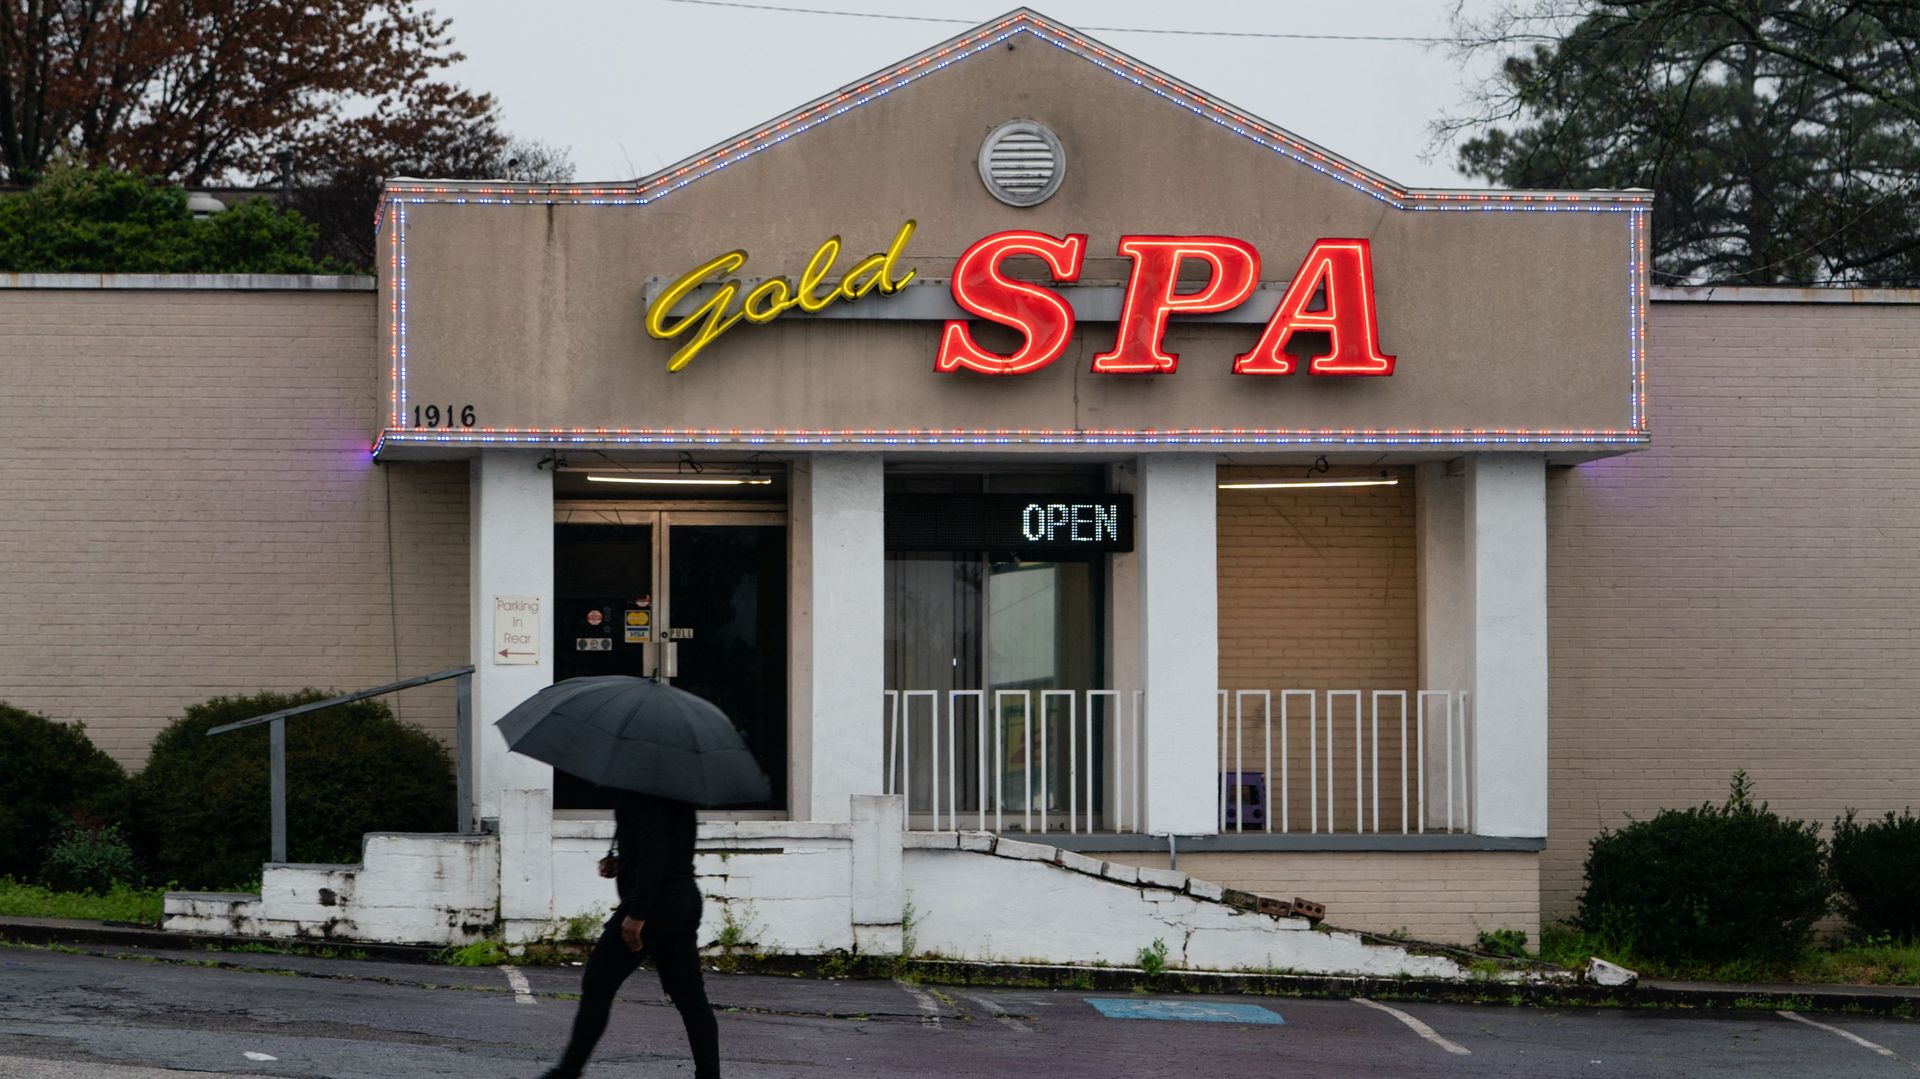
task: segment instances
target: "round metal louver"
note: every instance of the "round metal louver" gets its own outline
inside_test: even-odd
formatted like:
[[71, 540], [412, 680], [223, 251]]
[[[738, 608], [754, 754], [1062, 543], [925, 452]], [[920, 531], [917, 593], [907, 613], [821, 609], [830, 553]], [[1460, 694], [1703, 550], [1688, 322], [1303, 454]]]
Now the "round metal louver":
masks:
[[1060, 186], [1066, 166], [1066, 155], [1058, 137], [1048, 127], [1032, 121], [1016, 120], [1003, 123], [991, 131], [979, 150], [978, 167], [982, 180], [989, 192], [1002, 202], [1017, 207], [1033, 206], [1052, 196]]

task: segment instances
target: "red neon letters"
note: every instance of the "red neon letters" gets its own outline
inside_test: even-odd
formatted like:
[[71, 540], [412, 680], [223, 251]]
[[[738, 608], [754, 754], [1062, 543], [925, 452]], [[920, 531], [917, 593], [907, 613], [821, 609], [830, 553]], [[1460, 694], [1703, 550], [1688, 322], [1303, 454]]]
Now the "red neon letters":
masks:
[[[1009, 356], [987, 351], [975, 341], [965, 320], [945, 323], [935, 371], [969, 370], [988, 375], [1020, 375], [1045, 367], [1064, 353], [1076, 322], [1074, 309], [1060, 294], [1044, 286], [1008, 278], [1000, 270], [1005, 258], [1023, 254], [1040, 258], [1058, 283], [1077, 282], [1084, 265], [1087, 236], [1078, 233], [1059, 238], [1032, 231], [1008, 231], [987, 236], [967, 249], [957, 263], [951, 287], [955, 303], [973, 315], [1019, 330], [1026, 340]], [[1219, 236], [1124, 236], [1117, 247], [1133, 264], [1113, 347], [1092, 359], [1094, 373], [1174, 373], [1179, 359], [1161, 347], [1170, 314], [1224, 312], [1246, 301], [1258, 287], [1259, 253], [1245, 241]], [[1286, 350], [1296, 333], [1326, 334], [1326, 351], [1309, 358], [1308, 372], [1318, 376], [1391, 376], [1396, 358], [1381, 351], [1373, 293], [1370, 246], [1366, 239], [1322, 239], [1315, 242], [1257, 343], [1234, 361], [1234, 373], [1254, 375], [1294, 374], [1297, 359]], [[1206, 283], [1193, 292], [1179, 292], [1179, 273], [1187, 260], [1207, 262], [1210, 273]]]
[[[1133, 265], [1113, 349], [1093, 357], [1092, 370], [1098, 373], [1174, 373], [1179, 357], [1160, 348], [1169, 315], [1173, 312], [1206, 313], [1228, 310], [1247, 300], [1257, 286], [1259, 255], [1251, 245], [1226, 237], [1126, 236], [1119, 241], [1118, 253], [1131, 257]], [[1187, 259], [1206, 261], [1212, 270], [1208, 282], [1196, 292], [1177, 292], [1180, 268]]]
[[1021, 348], [1005, 357], [979, 347], [965, 321], [946, 322], [936, 362], [936, 371], [947, 372], [962, 368], [989, 375], [1019, 375], [1047, 366], [1060, 356], [1069, 342], [1075, 322], [1074, 310], [1058, 293], [1039, 285], [1008, 279], [1000, 273], [1000, 262], [1011, 255], [1032, 255], [1044, 260], [1056, 282], [1076, 282], [1084, 263], [1086, 235], [1076, 234], [1060, 239], [1032, 231], [1009, 231], [987, 236], [961, 254], [950, 286], [955, 303], [973, 314], [1021, 330], [1027, 339]]
[[[1295, 371], [1295, 359], [1285, 351], [1295, 332], [1320, 332], [1329, 335], [1328, 350], [1309, 359], [1309, 372], [1316, 375], [1383, 376], [1392, 374], [1396, 358], [1380, 353], [1371, 277], [1370, 244], [1366, 239], [1320, 239], [1309, 252], [1258, 343], [1251, 350], [1235, 359], [1234, 373], [1264, 375], [1289, 375]], [[1313, 298], [1324, 284], [1324, 308], [1309, 310]]]

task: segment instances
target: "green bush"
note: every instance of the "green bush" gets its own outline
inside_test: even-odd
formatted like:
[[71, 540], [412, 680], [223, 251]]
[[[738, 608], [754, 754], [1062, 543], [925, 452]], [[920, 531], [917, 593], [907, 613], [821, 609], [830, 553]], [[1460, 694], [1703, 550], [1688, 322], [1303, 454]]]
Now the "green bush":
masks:
[[91, 742], [80, 725], [59, 724], [39, 715], [0, 702], [0, 876], [29, 878], [39, 869], [54, 836], [77, 820], [97, 824], [117, 822], [125, 811], [128, 779], [119, 765]]
[[53, 845], [48, 852], [41, 874], [42, 882], [55, 891], [107, 895], [115, 885], [137, 885], [141, 883], [132, 849], [118, 826], [72, 825]]
[[1660, 812], [1654, 818], [1602, 833], [1592, 841], [1586, 864], [1586, 888], [1579, 900], [1577, 925], [1622, 953], [1663, 962], [1719, 963], [1741, 958], [1771, 961], [1792, 958], [1808, 944], [1813, 924], [1827, 912], [1830, 895], [1817, 823], [1789, 820], [1752, 801], [1750, 784], [1744, 772], [1737, 772], [1726, 804]]
[[1905, 941], [1920, 941], [1920, 819], [1908, 809], [1898, 816], [1889, 810], [1883, 818], [1863, 825], [1856, 822], [1854, 810], [1835, 822], [1831, 844], [1830, 871], [1838, 892], [1838, 906], [1857, 932], [1866, 938], [1883, 937]]
[[[137, 845], [158, 879], [170, 879], [187, 888], [226, 888], [257, 879], [270, 854], [269, 733], [266, 724], [209, 738], [210, 728], [333, 696], [314, 689], [289, 695], [274, 693], [218, 698], [189, 708], [156, 738], [148, 764], [133, 783]], [[419, 728], [396, 721], [383, 703], [373, 699], [297, 717], [286, 722], [288, 858], [293, 862], [358, 862], [363, 834], [370, 831], [450, 831], [455, 823], [455, 778], [446, 747]]]
[[19, 272], [223, 273], [294, 274], [335, 273], [351, 269], [333, 260], [316, 261], [309, 256], [319, 231], [297, 213], [276, 208], [265, 199], [253, 199], [198, 221], [189, 210], [187, 192], [159, 180], [108, 168], [63, 167], [52, 170], [30, 190], [0, 198], [0, 270]]

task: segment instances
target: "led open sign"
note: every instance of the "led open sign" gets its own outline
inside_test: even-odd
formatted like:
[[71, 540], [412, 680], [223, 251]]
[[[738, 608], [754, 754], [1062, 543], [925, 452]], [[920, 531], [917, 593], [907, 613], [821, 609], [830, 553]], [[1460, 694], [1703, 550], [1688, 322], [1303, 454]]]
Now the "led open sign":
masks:
[[1134, 541], [1134, 508], [1131, 494], [1046, 494], [928, 495], [893, 495], [885, 500], [885, 544], [888, 551], [985, 551], [1058, 557], [1074, 552], [1090, 554], [1133, 551]]

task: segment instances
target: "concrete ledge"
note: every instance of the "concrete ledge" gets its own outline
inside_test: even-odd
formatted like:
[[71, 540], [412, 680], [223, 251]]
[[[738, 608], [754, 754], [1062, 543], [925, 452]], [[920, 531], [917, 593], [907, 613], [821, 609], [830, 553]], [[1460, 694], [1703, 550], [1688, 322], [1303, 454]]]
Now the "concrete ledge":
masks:
[[1050, 845], [1012, 840], [1001, 838], [995, 843], [993, 854], [999, 857], [1017, 860], [1025, 860], [1052, 863], [1056, 856], [1056, 848]]
[[1735, 286], [1711, 285], [1707, 286], [1651, 286], [1648, 297], [1655, 303], [1682, 302], [1841, 304], [1920, 305], [1920, 289], [1874, 288]]
[[269, 957], [252, 949], [260, 947], [293, 955], [351, 952], [386, 961], [420, 963], [436, 962], [445, 948], [404, 945], [389, 945], [353, 941], [299, 940], [223, 933], [168, 931], [148, 926], [106, 922], [0, 917], [0, 940], [39, 945], [61, 944], [177, 951], [221, 950], [241, 945], [250, 945], [248, 964], [259, 966]]
[[376, 279], [372, 276], [255, 274], [104, 274], [60, 273], [2, 273], [0, 277], [0, 288], [62, 290], [126, 290], [371, 292], [377, 290]]
[[960, 848], [960, 837], [957, 833], [943, 832], [930, 833], [926, 832], [904, 832], [902, 836], [903, 849], [922, 849], [955, 850]]
[[[1545, 838], [1480, 836], [1451, 834], [1400, 835], [1300, 834], [1247, 833], [1177, 837], [1177, 853], [1272, 852], [1444, 852], [1453, 851], [1537, 853], [1544, 850]], [[1123, 834], [1066, 834], [1039, 836], [1042, 841], [1062, 849], [1090, 853], [1167, 853], [1170, 847], [1166, 836]]]
[[[932, 984], [1036, 987], [1106, 991], [1135, 988], [1213, 994], [1452, 1001], [1499, 1005], [1570, 1006], [1641, 1008], [1649, 1006], [1730, 1008], [1911, 1016], [1920, 1005], [1920, 987], [1825, 985], [1776, 985], [1644, 982], [1633, 989], [1603, 989], [1558, 979], [1511, 982], [1472, 980], [1460, 982], [1173, 969], [1153, 977], [1138, 969], [1044, 964], [980, 963], [940, 959], [913, 960], [832, 954], [828, 955], [746, 955], [730, 957], [739, 973], [891, 979], [908, 970]], [[150, 927], [73, 920], [0, 917], [0, 940], [22, 944], [61, 944], [179, 951], [215, 949], [251, 943], [296, 956], [348, 950], [378, 961], [433, 963], [445, 949], [360, 943], [292, 942], [276, 939], [164, 932]], [[271, 966], [271, 955], [249, 951], [237, 965], [255, 969]], [[288, 969], [294, 976], [335, 977], [339, 974]], [[554, 954], [564, 962], [583, 953], [560, 948]]]
[[1138, 880], [1141, 885], [1167, 889], [1175, 891], [1185, 891], [1190, 879], [1187, 874], [1175, 870], [1141, 867], [1138, 872]]

